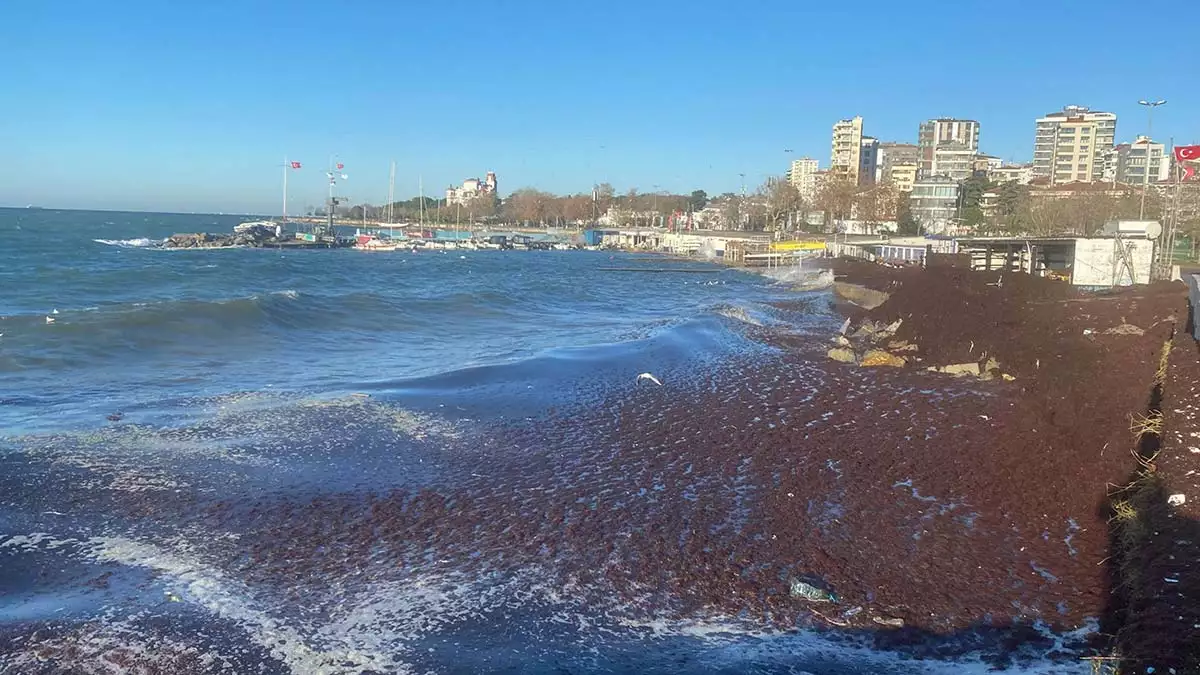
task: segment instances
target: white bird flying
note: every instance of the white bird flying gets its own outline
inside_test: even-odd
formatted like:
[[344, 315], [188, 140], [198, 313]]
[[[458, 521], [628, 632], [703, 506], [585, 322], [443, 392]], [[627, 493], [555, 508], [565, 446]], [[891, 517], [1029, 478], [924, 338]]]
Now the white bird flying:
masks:
[[55, 319], [49, 316], [46, 316], [45, 319], [47, 324], [50, 324], [55, 323]]
[[638, 375], [636, 381], [639, 383], [644, 380], [647, 380], [659, 386], [663, 386], [661, 382], [653, 374], [646, 372], [648, 373], [642, 373]]

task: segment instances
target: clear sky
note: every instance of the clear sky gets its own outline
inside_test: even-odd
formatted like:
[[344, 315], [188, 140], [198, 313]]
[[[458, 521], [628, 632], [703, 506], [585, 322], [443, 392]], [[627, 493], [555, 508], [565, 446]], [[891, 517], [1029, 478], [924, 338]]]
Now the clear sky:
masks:
[[1200, 3], [1066, 2], [905, 2], [805, 0], [575, 1], [436, 2], [413, 0], [119, 0], [10, 0], [0, 15], [0, 105], [0, 204], [119, 209], [278, 212], [283, 156], [305, 163], [292, 174], [290, 208], [295, 212], [324, 198], [323, 167], [334, 152], [351, 176], [341, 190], [355, 201], [385, 202], [389, 161], [397, 161], [397, 198], [414, 196], [422, 175], [426, 194], [439, 194], [449, 183], [495, 170], [502, 194], [526, 185], [557, 192], [588, 191], [593, 183], [609, 181], [619, 189], [736, 191], [744, 172], [749, 187], [784, 171], [792, 156], [812, 155], [828, 165], [830, 127], [838, 118], [863, 115], [866, 133], [884, 140], [915, 142], [919, 121], [942, 115], [980, 120], [982, 150], [1009, 160], [1030, 159], [1036, 117], [1071, 103], [1118, 113], [1118, 140], [1145, 133], [1147, 119], [1139, 98], [1169, 99], [1154, 115], [1154, 137], [1200, 143], [1200, 71], [1195, 60]]

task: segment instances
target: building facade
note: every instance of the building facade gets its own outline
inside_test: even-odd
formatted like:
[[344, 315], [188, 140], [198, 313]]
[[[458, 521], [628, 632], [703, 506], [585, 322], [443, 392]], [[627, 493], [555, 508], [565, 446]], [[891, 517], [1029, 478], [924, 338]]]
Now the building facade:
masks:
[[1115, 149], [1116, 161], [1115, 178], [1117, 182], [1133, 185], [1139, 185], [1169, 180], [1170, 172], [1170, 163], [1163, 144], [1154, 142], [1148, 137], [1138, 136], [1133, 143], [1117, 145]]
[[909, 193], [913, 190], [913, 186], [918, 177], [919, 170], [917, 161], [913, 161], [908, 163], [895, 163], [891, 167], [888, 175], [886, 181], [893, 185], [899, 193]]
[[935, 150], [944, 144], [957, 144], [978, 152], [980, 126], [978, 121], [949, 118], [929, 119], [920, 125], [918, 135], [919, 160], [921, 176], [932, 175]]
[[863, 120], [860, 115], [852, 118], [840, 120], [833, 126], [831, 164], [829, 171], [832, 175], [844, 178], [858, 184], [861, 159], [861, 152], [863, 136]]
[[497, 195], [497, 178], [495, 172], [488, 171], [484, 180], [476, 178], [470, 178], [464, 181], [461, 187], [448, 187], [445, 196], [447, 206], [458, 204], [463, 205], [480, 196], [487, 195]]
[[896, 165], [917, 164], [919, 160], [919, 149], [917, 145], [891, 142], [880, 142], [879, 147], [875, 183], [881, 183], [886, 182], [892, 173], [892, 168]]
[[1021, 184], [1028, 184], [1032, 178], [1032, 165], [1012, 165], [989, 168], [988, 173], [988, 179], [993, 183], [1014, 182]]
[[946, 143], [935, 148], [933, 160], [930, 170], [922, 175], [926, 177], [943, 176], [951, 178], [956, 181], [962, 181], [974, 175], [976, 163], [978, 155], [977, 151], [959, 143]]
[[860, 158], [858, 178], [858, 185], [867, 185], [875, 183], [876, 172], [879, 160], [879, 152], [880, 144], [877, 139], [870, 137], [864, 136], [861, 141], [860, 146]]
[[1114, 145], [1117, 116], [1113, 113], [1094, 111], [1082, 106], [1067, 106], [1062, 111], [1049, 114], [1037, 120], [1034, 152], [1033, 177], [1047, 179], [1053, 184], [1098, 181], [1104, 180], [1106, 157]]
[[926, 233], [943, 234], [953, 230], [956, 224], [959, 184], [954, 179], [944, 176], [932, 176], [918, 179], [914, 184], [909, 199], [910, 212]]
[[788, 181], [799, 193], [806, 202], [811, 204], [815, 200], [817, 183], [818, 163], [816, 159], [806, 157], [792, 161], [788, 174]]

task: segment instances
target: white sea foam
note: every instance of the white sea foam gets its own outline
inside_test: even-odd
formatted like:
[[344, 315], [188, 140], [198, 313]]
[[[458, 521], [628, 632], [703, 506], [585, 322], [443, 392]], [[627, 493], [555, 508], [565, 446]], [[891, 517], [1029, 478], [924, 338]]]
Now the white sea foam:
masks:
[[835, 277], [831, 270], [806, 269], [800, 266], [792, 266], [769, 269], [763, 272], [765, 276], [778, 282], [797, 287], [802, 290], [816, 290], [832, 286]]
[[94, 242], [111, 246], [126, 248], [147, 248], [156, 247], [162, 244], [166, 240], [160, 240], [148, 238], [134, 238], [125, 240], [93, 239]]

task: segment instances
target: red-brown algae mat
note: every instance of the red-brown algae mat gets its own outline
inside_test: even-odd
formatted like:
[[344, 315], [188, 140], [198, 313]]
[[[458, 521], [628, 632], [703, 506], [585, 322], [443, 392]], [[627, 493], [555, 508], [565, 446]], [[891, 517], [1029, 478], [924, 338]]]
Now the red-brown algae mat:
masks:
[[[1129, 414], [1144, 409], [1160, 346], [1169, 334], [1181, 296], [1177, 289], [1152, 287], [1104, 296], [1077, 296], [1055, 284], [1009, 274], [999, 289], [993, 277], [954, 270], [897, 271], [891, 299], [871, 315], [884, 320], [905, 319], [896, 337], [916, 342], [924, 365], [951, 363], [987, 352], [1016, 380], [956, 379], [915, 369], [868, 369], [822, 361], [811, 347], [665, 397], [648, 387], [597, 411], [513, 426], [479, 449], [479, 478], [453, 492], [398, 493], [361, 504], [334, 501], [286, 506], [288, 515], [271, 517], [270, 539], [309, 542], [324, 532], [339, 531], [338, 546], [314, 558], [288, 547], [266, 546], [252, 553], [258, 575], [325, 573], [383, 546], [434, 551], [457, 568], [528, 565], [553, 559], [572, 583], [603, 581], [622, 598], [663, 597], [694, 610], [761, 616], [780, 623], [873, 627], [896, 623], [943, 633], [980, 624], [1037, 621], [1068, 629], [1102, 613], [1107, 601], [1107, 524], [1101, 511], [1107, 484], [1119, 482], [1131, 469]], [[838, 609], [814, 616], [811, 603], [788, 592], [797, 577], [817, 578], [839, 595]], [[1142, 326], [1143, 335], [1104, 334], [1123, 324]], [[538, 448], [514, 457], [505, 447]], [[416, 550], [384, 560], [420, 558]], [[586, 442], [572, 429], [587, 428]]]
[[[218, 501], [168, 493], [121, 493], [113, 510], [143, 519], [145, 532], [183, 521], [191, 533], [225, 533], [183, 551], [127, 540], [97, 546], [106, 561], [151, 561], [153, 571], [200, 583], [213, 610], [257, 629], [253, 650], [278, 652], [294, 672], [336, 657], [383, 673], [409, 657], [378, 636], [380, 626], [403, 626], [405, 648], [468, 621], [500, 613], [515, 623], [532, 608], [568, 605], [587, 608], [553, 620], [611, 632], [604, 619], [658, 633], [673, 622], [732, 617], [757, 631], [802, 628], [914, 656], [947, 658], [981, 648], [989, 662], [1001, 666], [1022, 641], [1040, 644], [1039, 653], [1079, 672], [1081, 654], [1109, 655], [1113, 642], [1093, 629], [1113, 612], [1110, 494], [1138, 468], [1130, 417], [1146, 413], [1164, 344], [1187, 317], [1182, 286], [1165, 284], [1092, 294], [1022, 275], [838, 263], [838, 279], [888, 292], [888, 301], [871, 311], [851, 309], [847, 335], [863, 335], [864, 326], [895, 326], [878, 345], [904, 356], [903, 367], [869, 367], [825, 358], [837, 326], [819, 336], [773, 325], [744, 327], [751, 336], [776, 348], [768, 357], [735, 359], [688, 378], [604, 393], [597, 402], [506, 420], [478, 435], [446, 435], [418, 448], [430, 471], [426, 483], [389, 490], [344, 490], [303, 498], [265, 494], [260, 500]], [[340, 419], [369, 426], [376, 404], [362, 400], [339, 411]], [[1055, 641], [1077, 629], [1092, 631], [1093, 650], [1059, 649]], [[323, 628], [311, 636], [275, 617], [286, 606]], [[956, 377], [927, 369], [969, 363], [991, 378]], [[820, 301], [807, 296], [776, 304], [784, 312]], [[1168, 382], [1163, 407], [1189, 411], [1190, 402], [1174, 399]], [[1197, 477], [1168, 464], [1165, 451], [1158, 461], [1181, 480]], [[1170, 551], [1155, 563], [1169, 579]]]

